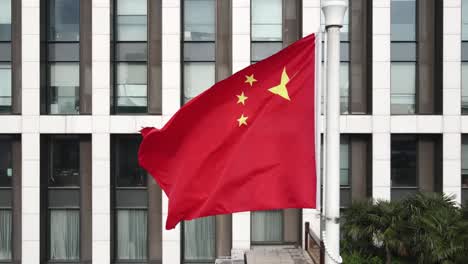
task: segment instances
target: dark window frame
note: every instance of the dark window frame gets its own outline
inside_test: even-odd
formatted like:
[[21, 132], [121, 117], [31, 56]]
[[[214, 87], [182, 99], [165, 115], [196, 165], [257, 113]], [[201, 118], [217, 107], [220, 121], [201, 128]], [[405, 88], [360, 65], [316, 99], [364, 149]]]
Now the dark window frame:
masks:
[[[393, 171], [392, 157], [390, 157], [390, 182], [391, 196], [393, 196], [392, 194], [394, 190], [399, 191], [406, 191], [411, 193], [415, 193], [419, 191], [420, 187], [419, 170], [418, 162], [419, 158], [418, 146], [419, 138], [418, 134], [392, 134], [390, 140], [391, 147], [391, 151], [392, 151], [392, 147], [395, 135], [397, 137], [396, 141], [403, 139], [407, 139], [414, 140], [416, 145], [415, 154], [415, 186], [394, 186], [392, 183], [392, 169]], [[403, 196], [401, 197], [394, 197], [397, 199], [401, 199]], [[390, 155], [392, 156], [391, 152]]]
[[[196, 43], [201, 44], [205, 43], [207, 44], [212, 43], [215, 48], [216, 44], [216, 34], [217, 26], [216, 16], [215, 17], [215, 23], [214, 27], [215, 31], [215, 36], [214, 40], [185, 40], [184, 34], [185, 30], [185, 21], [184, 17], [185, 11], [185, 0], [181, 0], [180, 14], [181, 14], [180, 32], [182, 32], [180, 42], [180, 54], [181, 62], [180, 66], [181, 80], [181, 89], [180, 102], [180, 106], [184, 105], [185, 97], [185, 83], [184, 79], [185, 75], [184, 73], [185, 67], [185, 63], [213, 63], [213, 65], [216, 65], [216, 50], [213, 50], [214, 60], [190, 60], [186, 61], [184, 55], [185, 43], [192, 44]], [[216, 15], [217, 1], [215, 0], [214, 3], [215, 3], [213, 12]], [[216, 69], [213, 73], [214, 79], [216, 75]]]
[[[144, 186], [117, 186], [119, 171], [117, 164], [119, 161], [119, 147], [123, 140], [138, 140], [140, 136], [135, 134], [115, 134], [111, 136], [111, 190], [111, 206], [110, 204], [111, 212], [111, 263], [151, 263], [150, 258], [150, 237], [147, 235], [147, 252], [146, 259], [136, 260], [117, 259], [117, 249], [118, 245], [117, 240], [118, 223], [117, 216], [119, 210], [143, 210], [147, 212], [147, 231], [149, 234], [150, 212], [148, 190], [148, 183], [151, 177], [148, 173], [147, 180]], [[134, 190], [146, 192], [147, 197], [146, 202], [146, 206], [120, 206], [116, 204], [117, 196], [117, 190]]]
[[[468, 185], [466, 186], [463, 185], [463, 176], [464, 178], [463, 169], [464, 171], [463, 164], [463, 160], [464, 156], [463, 149], [463, 145], [468, 145], [468, 134], [462, 134], [461, 137], [461, 157], [460, 155], [461, 163], [461, 167], [460, 165], [461, 172], [460, 170], [461, 176], [461, 204], [468, 205]], [[467, 172], [466, 176], [468, 179], [468, 174]], [[463, 143], [466, 142], [466, 144]]]
[[[146, 1], [147, 8], [146, 11], [146, 28], [147, 32], [146, 41], [126, 40], [122, 41], [117, 39], [118, 33], [118, 12], [117, 14], [119, 0], [111, 0], [111, 17], [110, 15], [111, 23], [111, 33], [113, 37], [111, 40], [111, 88], [112, 92], [111, 101], [111, 115], [151, 115], [150, 110], [149, 86], [150, 82], [149, 72], [150, 60], [150, 31], [151, 27], [150, 14], [151, 11], [149, 1]], [[127, 107], [118, 105], [118, 75], [117, 66], [122, 63], [137, 64], [145, 64], [147, 68], [146, 83], [146, 107], [132, 107], [132, 109], [136, 109], [134, 113], [128, 110], [119, 110], [119, 108], [129, 108]], [[117, 47], [121, 44], [146, 44], [146, 59], [137, 61], [119, 60], [117, 57]]]
[[[81, 82], [81, 60], [82, 52], [81, 47], [83, 39], [81, 29], [83, 22], [81, 18], [82, 12], [81, 0], [80, 1], [78, 12], [79, 22], [79, 40], [75, 41], [66, 40], [66, 41], [49, 40], [51, 17], [49, 1], [47, 0], [41, 0], [40, 6], [44, 13], [42, 20], [41, 26], [44, 29], [40, 32], [45, 34], [44, 39], [41, 39], [44, 43], [41, 49], [41, 66], [44, 67], [42, 77], [44, 80], [40, 81], [45, 85], [41, 85], [41, 100], [41, 114], [57, 116], [76, 115], [83, 115], [81, 108], [82, 103], [79, 94], [75, 98], [75, 104], [76, 102], [79, 110], [74, 113], [51, 113], [51, 106], [52, 98], [51, 89], [52, 91], [50, 72], [51, 65], [58, 63], [77, 63], [79, 68], [79, 75], [78, 77], [79, 81], [78, 92], [82, 89], [83, 84]], [[55, 60], [49, 60], [49, 44], [55, 45], [58, 44], [78, 44], [78, 53], [79, 59], [74, 61], [70, 60], [59, 61]]]
[[[82, 201], [83, 190], [84, 186], [81, 186], [81, 167], [81, 159], [79, 162], [79, 177], [80, 181], [79, 186], [49, 186], [49, 180], [50, 174], [53, 173], [53, 145], [62, 140], [74, 140], [79, 146], [82, 141], [88, 139], [87, 135], [81, 134], [54, 134], [50, 135], [41, 135], [41, 156], [46, 158], [41, 159], [41, 188], [40, 192], [41, 200], [40, 202], [41, 232], [41, 258], [45, 263], [80, 263], [84, 261], [82, 253], [84, 244], [83, 243], [82, 231], [83, 227], [82, 216], [84, 213]], [[54, 210], [75, 210], [79, 211], [80, 218], [79, 229], [79, 259], [75, 260], [54, 260], [50, 259], [50, 228], [51, 220], [50, 213]], [[55, 190], [79, 190], [79, 197], [78, 206], [63, 206], [55, 207], [50, 205], [49, 196], [51, 191]], [[79, 149], [78, 158], [80, 155], [82, 150], [80, 146]]]
[[[419, 19], [418, 9], [419, 5], [419, 0], [414, 0], [415, 4], [415, 41], [403, 40], [392, 40], [390, 32], [390, 45], [397, 43], [402, 43], [415, 44], [415, 60], [394, 60], [392, 54], [390, 54], [390, 64], [395, 62], [397, 63], [401, 62], [414, 63], [415, 65], [415, 84], [414, 82], [415, 88], [414, 109], [414, 113], [393, 113], [391, 109], [392, 109], [392, 86], [390, 82], [390, 115], [395, 116], [419, 115], [424, 115], [418, 111], [419, 107], [419, 103], [418, 96], [420, 87], [419, 82], [419, 66], [418, 49], [419, 43], [418, 39], [419, 33], [419, 29], [418, 25]], [[391, 16], [390, 19], [390, 27], [392, 23]], [[390, 68], [390, 70], [390, 80], [392, 73]], [[391, 45], [390, 48], [391, 50]]]

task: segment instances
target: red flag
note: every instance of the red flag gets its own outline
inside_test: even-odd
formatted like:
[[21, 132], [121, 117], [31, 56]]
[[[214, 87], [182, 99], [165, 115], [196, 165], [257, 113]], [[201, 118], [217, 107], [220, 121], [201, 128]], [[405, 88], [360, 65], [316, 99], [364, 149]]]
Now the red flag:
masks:
[[292, 44], [271, 57], [250, 66], [219, 82], [183, 106], [162, 129], [145, 128], [141, 131], [143, 138], [139, 151], [139, 162], [155, 179], [169, 198], [168, 217], [166, 223], [166, 229], [173, 229], [178, 222], [206, 216], [244, 211], [289, 208], [316, 208], [315, 111], [315, 71], [316, 35], [311, 35]]

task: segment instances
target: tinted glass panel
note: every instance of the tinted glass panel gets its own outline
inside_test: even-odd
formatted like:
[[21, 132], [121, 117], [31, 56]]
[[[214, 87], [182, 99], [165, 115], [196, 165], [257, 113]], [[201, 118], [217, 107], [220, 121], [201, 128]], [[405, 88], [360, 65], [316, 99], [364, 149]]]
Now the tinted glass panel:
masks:
[[461, 56], [462, 56], [461, 60], [464, 61], [468, 61], [468, 41], [466, 42], [462, 42], [461, 45]]
[[147, 41], [147, 0], [117, 0], [117, 16], [116, 20], [117, 34], [117, 41]]
[[49, 72], [50, 76], [49, 81], [49, 95], [48, 99], [50, 100], [50, 114], [74, 114], [79, 112], [79, 63], [54, 63], [49, 65]]
[[269, 42], [271, 43], [266, 42], [260, 43], [262, 42], [258, 43], [253, 43], [251, 44], [252, 54], [251, 53], [252, 62], [257, 62], [266, 58], [272, 55], [282, 49], [282, 43], [280, 42]]
[[50, 219], [49, 234], [49, 260], [79, 260], [80, 252], [80, 210], [50, 210], [49, 219]]
[[117, 140], [116, 145], [116, 153], [117, 179], [116, 177], [118, 187], [142, 187], [147, 185], [147, 173], [139, 166], [138, 161], [138, 152], [140, 141], [141, 143], [140, 137], [122, 137]]
[[48, 0], [49, 12], [49, 35], [48, 37], [50, 41], [79, 41], [79, 33], [80, 11], [80, 0]]
[[187, 102], [194, 97], [198, 95], [212, 86], [215, 82], [215, 62], [185, 62], [184, 65], [184, 103]]
[[0, 43], [0, 61], [7, 62], [11, 61], [11, 43]]
[[348, 207], [350, 206], [352, 201], [351, 194], [351, 189], [348, 187], [344, 187], [340, 188], [340, 207], [343, 208]]
[[117, 190], [116, 191], [116, 202], [115, 206], [117, 207], [124, 208], [146, 208], [147, 206], [147, 194], [146, 190], [132, 189], [119, 189]]
[[416, 154], [417, 150], [417, 142], [416, 137], [404, 137], [392, 136], [391, 149], [391, 183], [392, 187], [417, 187], [417, 176], [416, 172], [417, 160]]
[[11, 39], [11, 0], [0, 0], [0, 41], [10, 41]]
[[391, 62], [391, 114], [415, 114], [416, 90], [416, 63], [396, 62]]
[[79, 169], [79, 140], [75, 139], [55, 139], [52, 143], [50, 156], [51, 154], [52, 167], [52, 171], [49, 176], [48, 182], [50, 186], [58, 187], [63, 186], [80, 186]]
[[214, 260], [215, 256], [215, 217], [207, 217], [188, 221], [184, 221], [184, 256], [185, 260]]
[[188, 43], [184, 43], [184, 61], [214, 61], [215, 59], [215, 45], [213, 42], [209, 43], [186, 42]]
[[391, 43], [391, 60], [394, 61], [416, 61], [416, 43], [397, 43], [393, 42], [395, 43]]
[[468, 62], [462, 62], [462, 66], [461, 68], [462, 72], [461, 77], [461, 90], [462, 88], [461, 95], [461, 100], [462, 114], [468, 114]]
[[215, 0], [184, 0], [184, 40], [189, 41], [215, 41]]
[[117, 217], [116, 221], [117, 227], [116, 242], [117, 246], [116, 251], [116, 258], [120, 260], [145, 260], [147, 257], [147, 210], [117, 210]]
[[341, 62], [340, 65], [340, 112], [344, 114], [348, 114], [349, 112], [349, 63], [347, 62]]
[[50, 43], [48, 46], [48, 60], [51, 61], [79, 61], [79, 54], [80, 56], [79, 47], [79, 43]]
[[251, 216], [252, 226], [251, 235], [251, 239], [253, 243], [263, 243], [282, 242], [283, 222], [283, 214], [282, 210], [270, 210], [268, 211], [258, 211], [252, 212]]
[[12, 145], [11, 140], [6, 139], [0, 139], [0, 187], [11, 187], [11, 181], [13, 174], [12, 163], [13, 165], [12, 158]]
[[391, 41], [416, 41], [416, 0], [391, 0]]
[[[11, 112], [12, 96], [12, 80], [11, 76], [12, 72], [11, 65], [10, 63], [0, 63], [0, 113], [5, 112]], [[1, 176], [1, 171], [0, 174]]]
[[468, 41], [468, 0], [462, 0], [462, 18], [461, 16], [462, 22], [462, 41]]
[[49, 189], [48, 197], [49, 201], [49, 208], [68, 208], [79, 207], [80, 203], [80, 190], [78, 189]]
[[468, 188], [468, 137], [464, 135], [463, 137], [462, 135], [462, 144], [461, 149], [462, 147], [461, 160], [461, 180], [462, 188]]
[[[12, 205], [12, 189], [10, 188], [1, 188], [0, 191], [0, 208], [10, 208]], [[0, 223], [1, 225], [1, 221]]]
[[147, 44], [145, 43], [128, 43], [122, 42], [124, 43], [119, 43], [115, 45], [116, 60], [119, 61], [146, 61], [147, 59]]
[[402, 200], [417, 193], [419, 189], [415, 188], [393, 188], [391, 191], [391, 200], [393, 201], [397, 201]]
[[252, 0], [252, 12], [251, 16], [252, 22], [252, 41], [282, 41], [282, 0]]
[[349, 42], [341, 42], [340, 45], [340, 61], [348, 61], [350, 60], [349, 55]]
[[127, 112], [145, 112], [147, 104], [147, 68], [146, 63], [117, 63], [117, 81], [116, 102], [118, 107], [118, 111]]
[[349, 184], [349, 154], [350, 150], [349, 147], [349, 143], [346, 137], [342, 137], [342, 139], [340, 143], [340, 185], [343, 186], [348, 186]]
[[12, 256], [12, 215], [11, 210], [0, 209], [0, 260], [3, 261], [11, 260]]

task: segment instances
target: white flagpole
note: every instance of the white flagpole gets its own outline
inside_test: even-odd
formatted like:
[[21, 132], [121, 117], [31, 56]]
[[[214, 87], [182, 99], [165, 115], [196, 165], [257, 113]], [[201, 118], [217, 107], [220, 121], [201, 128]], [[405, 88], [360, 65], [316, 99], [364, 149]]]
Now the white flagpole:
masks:
[[346, 2], [342, 0], [322, 0], [322, 8], [325, 18], [325, 23], [327, 35], [327, 62], [326, 83], [327, 85], [326, 100], [326, 168], [325, 213], [325, 233], [323, 237], [326, 251], [325, 256], [325, 263], [330, 264], [339, 263], [343, 262], [340, 256], [340, 227], [339, 223], [340, 205], [340, 177], [339, 173], [340, 159], [340, 128], [339, 124], [340, 120], [339, 70], [340, 62], [340, 29], [342, 26], [345, 12], [347, 8]]

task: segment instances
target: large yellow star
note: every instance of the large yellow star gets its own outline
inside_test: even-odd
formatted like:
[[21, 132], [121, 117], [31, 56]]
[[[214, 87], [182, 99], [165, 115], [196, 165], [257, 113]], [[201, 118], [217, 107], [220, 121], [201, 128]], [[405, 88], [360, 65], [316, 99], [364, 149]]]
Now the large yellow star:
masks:
[[240, 95], [236, 95], [238, 98], [238, 102], [237, 100], [238, 105], [240, 103], [244, 105], [245, 105], [245, 101], [249, 98], [245, 96], [243, 91]]
[[269, 89], [267, 90], [275, 94], [276, 94], [289, 101], [290, 101], [289, 94], [288, 96], [288, 91], [286, 85], [289, 81], [290, 80], [288, 74], [287, 76], [286, 68], [284, 68], [282, 73], [281, 78], [280, 84]]
[[246, 116], [243, 115], [243, 113], [239, 119], [237, 119], [237, 120], [239, 124], [239, 128], [240, 127], [243, 125], [247, 126], [247, 121], [245, 121], [249, 118]]
[[251, 76], [246, 75], [246, 77], [245, 75], [246, 79], [245, 83], [249, 83], [251, 87], [252, 85], [253, 87], [253, 83], [258, 81], [254, 78], [254, 74], [249, 75]]

